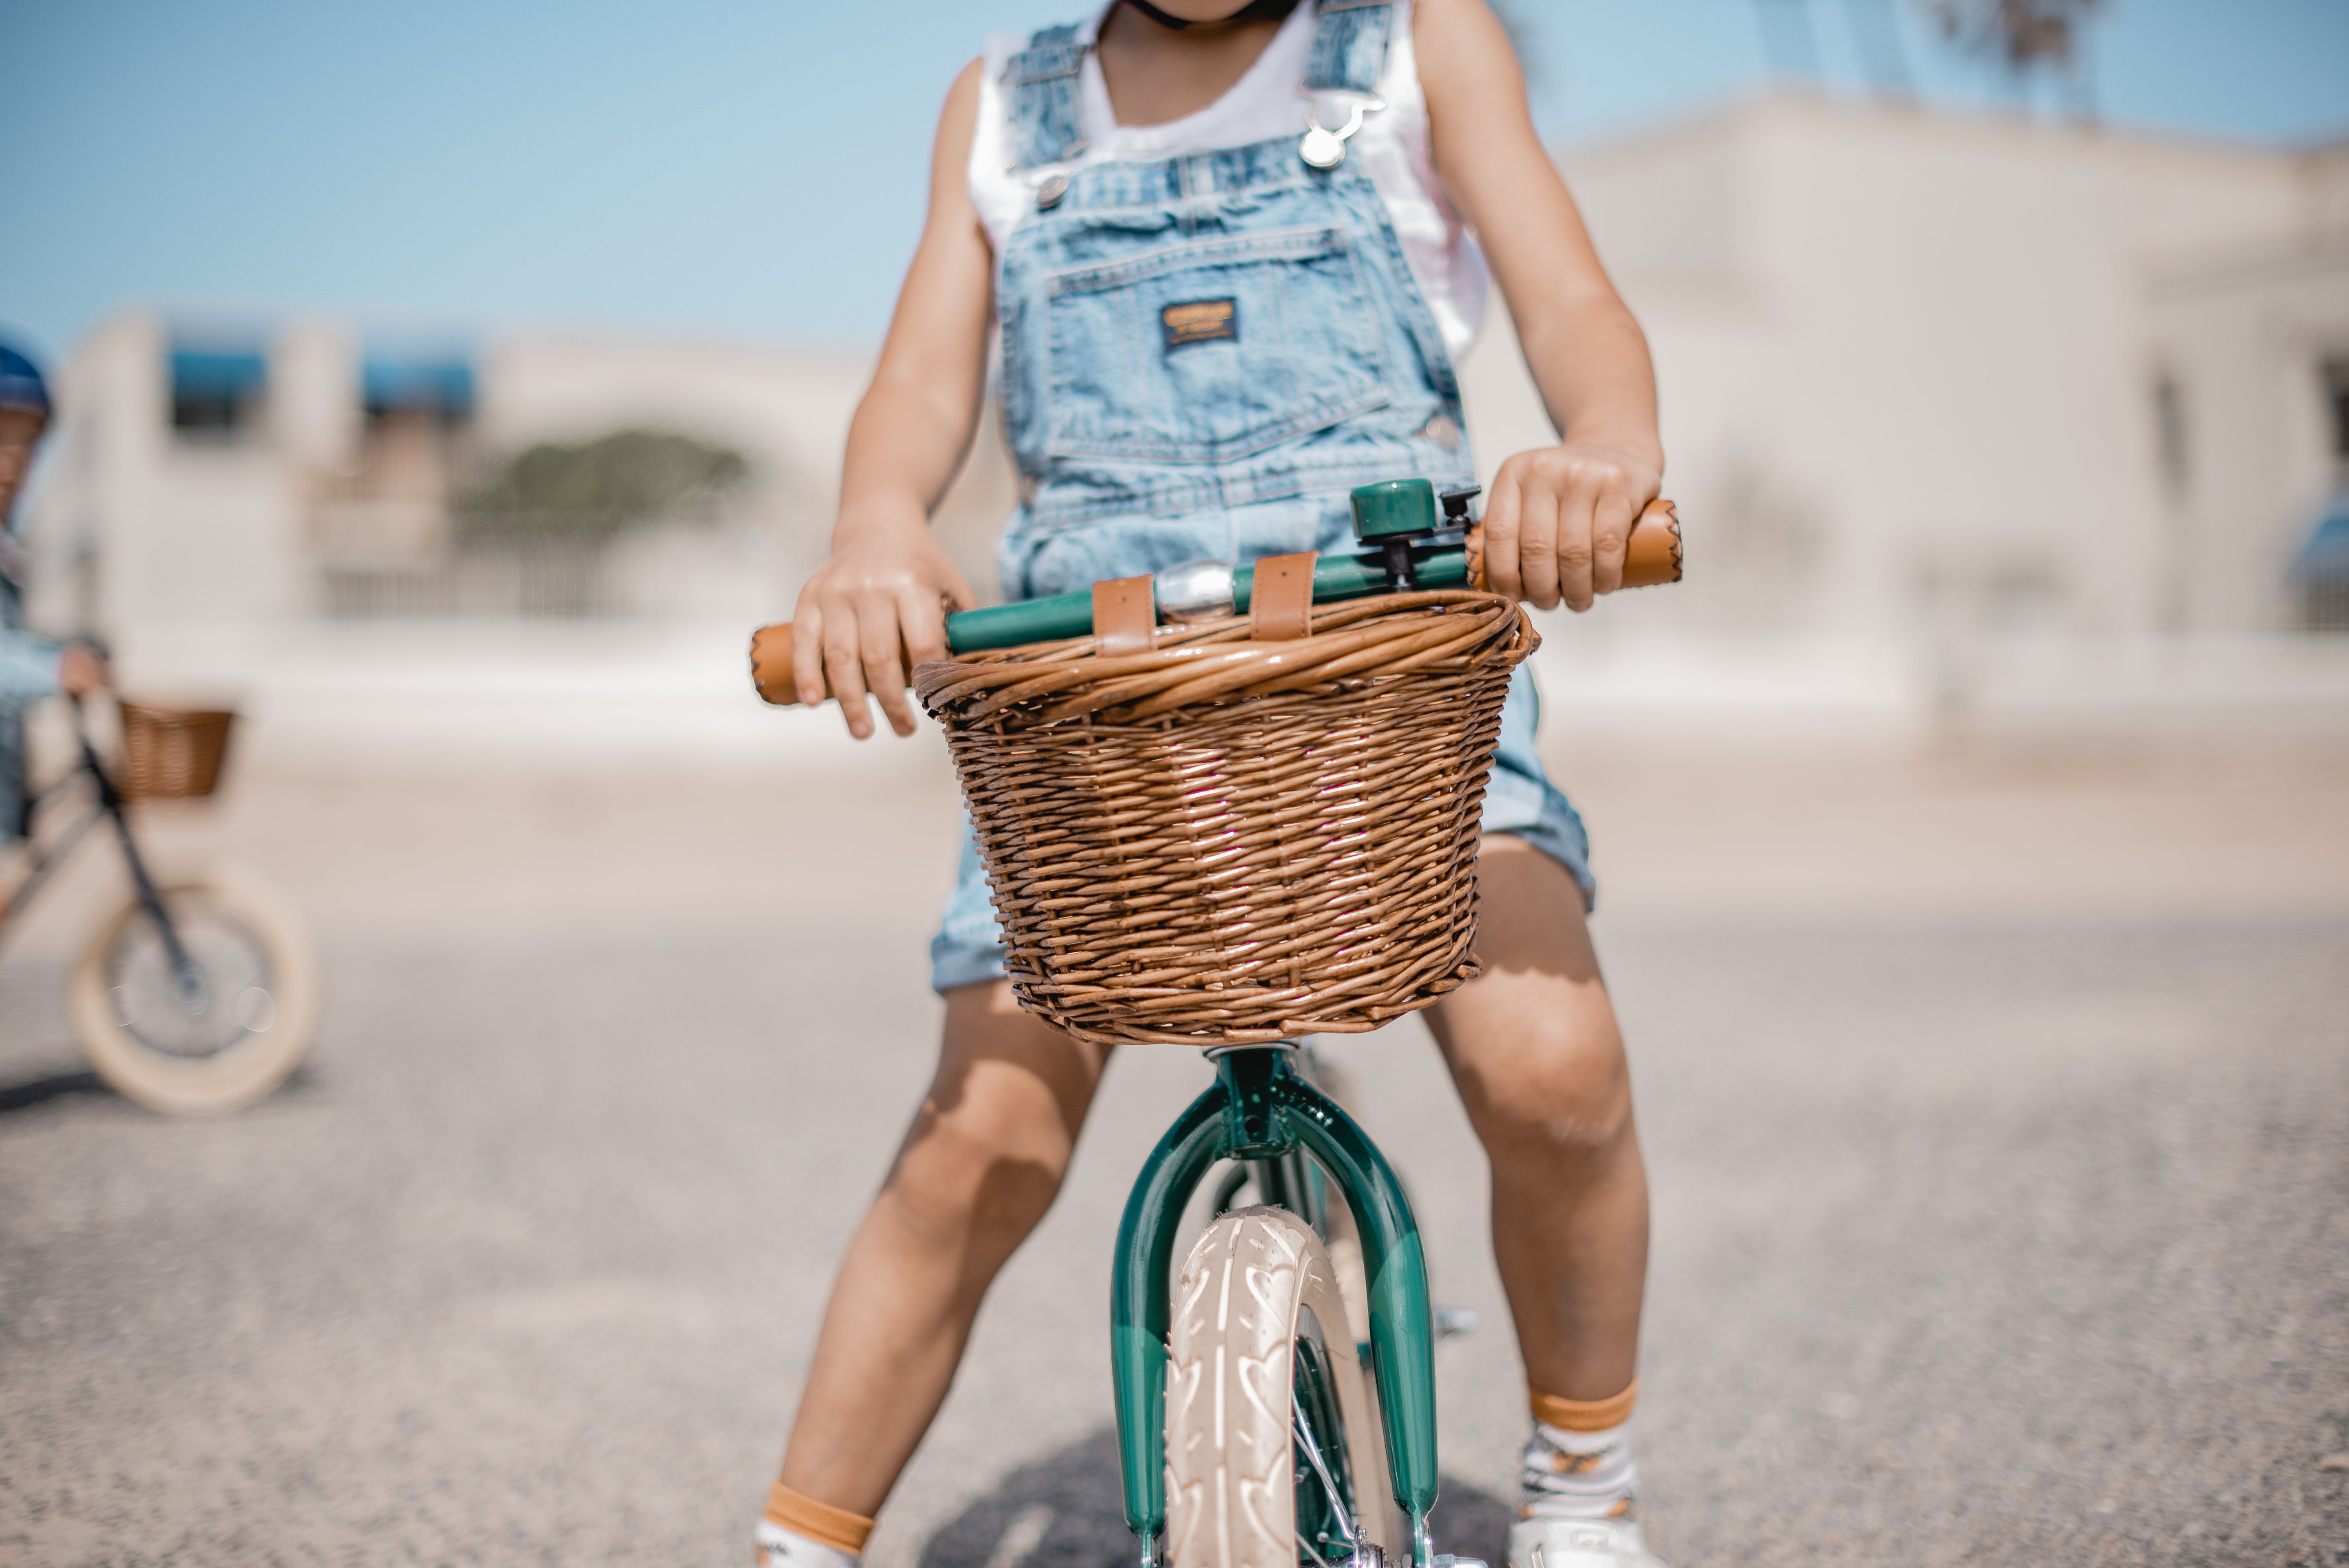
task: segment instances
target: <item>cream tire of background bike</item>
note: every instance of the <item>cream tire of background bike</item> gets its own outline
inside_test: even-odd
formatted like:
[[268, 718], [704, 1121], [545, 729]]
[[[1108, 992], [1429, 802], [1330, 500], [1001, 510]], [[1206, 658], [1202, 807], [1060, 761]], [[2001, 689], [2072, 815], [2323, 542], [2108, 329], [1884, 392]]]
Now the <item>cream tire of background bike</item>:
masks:
[[126, 1097], [153, 1110], [174, 1115], [216, 1115], [252, 1105], [275, 1089], [305, 1057], [315, 1032], [320, 989], [316, 958], [305, 924], [280, 896], [249, 871], [222, 866], [201, 878], [166, 882], [160, 890], [168, 905], [176, 899], [198, 895], [247, 927], [265, 955], [273, 981], [274, 1017], [266, 1027], [210, 1057], [178, 1058], [146, 1047], [121, 1025], [109, 993], [108, 958], [132, 922], [147, 917], [135, 898], [102, 923], [76, 967], [70, 989], [70, 1012], [82, 1048], [101, 1078]]
[[1363, 1461], [1385, 1441], [1362, 1373], [1336, 1272], [1319, 1238], [1303, 1220], [1281, 1209], [1251, 1208], [1225, 1214], [1195, 1244], [1174, 1288], [1166, 1396], [1167, 1559], [1173, 1568], [1297, 1568], [1292, 1410], [1296, 1343], [1301, 1336], [1320, 1338], [1353, 1461], [1358, 1525], [1393, 1559], [1386, 1509], [1371, 1486], [1384, 1487], [1384, 1465]]

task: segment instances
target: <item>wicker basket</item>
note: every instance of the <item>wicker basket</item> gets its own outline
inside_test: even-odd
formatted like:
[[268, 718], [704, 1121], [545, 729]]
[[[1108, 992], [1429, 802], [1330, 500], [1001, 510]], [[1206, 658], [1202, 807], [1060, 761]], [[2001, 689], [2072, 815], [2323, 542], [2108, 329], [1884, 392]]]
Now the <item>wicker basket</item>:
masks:
[[140, 705], [120, 702], [122, 745], [117, 784], [126, 797], [136, 799], [176, 799], [211, 796], [217, 787], [234, 717], [230, 711], [177, 709]]
[[1421, 592], [1334, 605], [1316, 613], [1301, 640], [1255, 641], [1246, 616], [1161, 634], [1150, 651], [1103, 657], [1094, 638], [947, 659], [917, 672], [917, 695], [945, 727], [1005, 935], [1008, 968], [1022, 1006], [1080, 1039], [1219, 1045], [1364, 1030], [1432, 1003], [1475, 975], [1475, 868], [1481, 804], [1510, 674], [1539, 641], [1525, 614], [1504, 597], [1470, 592]]

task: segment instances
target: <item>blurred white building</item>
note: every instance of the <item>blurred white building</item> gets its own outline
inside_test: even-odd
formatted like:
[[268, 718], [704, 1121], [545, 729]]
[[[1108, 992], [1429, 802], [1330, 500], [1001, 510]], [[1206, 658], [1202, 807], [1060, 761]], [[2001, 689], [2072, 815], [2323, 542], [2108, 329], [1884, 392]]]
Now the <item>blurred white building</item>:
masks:
[[[34, 541], [50, 564], [44, 607], [50, 618], [94, 627], [129, 645], [238, 630], [254, 634], [301, 623], [534, 614], [671, 617], [760, 613], [793, 566], [788, 549], [824, 507], [849, 412], [867, 371], [861, 357], [628, 339], [512, 335], [475, 351], [373, 348], [339, 324], [304, 320], [243, 334], [173, 326], [137, 311], [113, 319], [77, 350], [61, 381], [58, 460], [41, 494]], [[585, 440], [628, 427], [678, 431], [739, 449], [750, 462], [749, 486], [691, 539], [625, 538], [583, 593], [538, 603], [513, 573], [457, 573], [450, 502], [498, 459], [537, 442]]]
[[[2170, 706], [2184, 718], [2275, 706], [2288, 719], [2340, 724], [2349, 702], [2339, 640], [2297, 636], [2305, 611], [2291, 571], [2349, 461], [2349, 149], [2275, 150], [1778, 95], [1569, 156], [1562, 161], [1606, 262], [1649, 333], [1659, 367], [1670, 490], [1690, 523], [1690, 580], [1668, 594], [1643, 595], [1568, 634], [1584, 690], [1628, 680], [1625, 701], [1667, 700], [1656, 673], [1685, 673], [1683, 695], [1920, 711], [2047, 706], [2125, 718]], [[1547, 422], [1505, 330], [1480, 342], [1465, 372], [1482, 461], [1550, 438]]]
[[[1591, 723], [1644, 713], [1672, 726], [1806, 716], [1914, 730], [1964, 716], [2036, 715], [2055, 726], [2270, 714], [2288, 725], [2349, 725], [2349, 639], [2306, 635], [2292, 563], [2349, 464], [2349, 149], [2267, 150], [1778, 95], [1568, 156], [1563, 162], [1609, 267], [1647, 328], [1659, 363], [1671, 492], [1689, 525], [1689, 582], [1548, 626], [1551, 699]], [[63, 377], [63, 449], [36, 503], [46, 620], [109, 634], [141, 677], [259, 687], [323, 734], [337, 713], [405, 711], [412, 727], [466, 711], [481, 744], [517, 734], [499, 702], [607, 726], [616, 689], [707, 727], [736, 724], [742, 632], [787, 610], [798, 577], [821, 555], [844, 429], [869, 362], [774, 348], [513, 335], [472, 356], [384, 353], [336, 324], [293, 323], [239, 343], [180, 336], [150, 315], [125, 315], [79, 346]], [[539, 439], [579, 439], [628, 425], [676, 429], [743, 450], [756, 482], [719, 522], [640, 533], [595, 563], [593, 588], [554, 594], [450, 553], [449, 495], [486, 459]], [[1487, 475], [1508, 452], [1554, 438], [1501, 315], [1463, 366], [1473, 432]], [[978, 582], [1013, 487], [990, 429], [940, 521], [951, 548]]]
[[1797, 574], [1810, 593], [1780, 615], [1879, 632], [1910, 624], [1920, 593], [1965, 599], [1969, 616], [2091, 632], [2265, 629], [2285, 624], [2284, 570], [2336, 479], [2342, 433], [2331, 428], [2327, 377], [2349, 363], [2349, 149], [2302, 154], [1781, 97], [1568, 159], [1568, 170], [1609, 263], [1657, 345], [1676, 486], [1733, 552], [1810, 552]]

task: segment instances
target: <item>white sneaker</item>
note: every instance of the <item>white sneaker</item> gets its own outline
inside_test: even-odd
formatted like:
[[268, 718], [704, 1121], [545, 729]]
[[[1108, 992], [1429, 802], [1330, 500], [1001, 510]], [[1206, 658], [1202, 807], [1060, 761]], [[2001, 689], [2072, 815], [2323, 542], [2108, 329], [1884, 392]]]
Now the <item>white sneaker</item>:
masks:
[[762, 1518], [755, 1532], [758, 1568], [860, 1568], [862, 1558], [806, 1538]]
[[1507, 1538], [1507, 1568], [1667, 1568], [1663, 1562], [1646, 1551], [1641, 1526], [1635, 1521], [1592, 1520], [1534, 1517], [1513, 1522]]

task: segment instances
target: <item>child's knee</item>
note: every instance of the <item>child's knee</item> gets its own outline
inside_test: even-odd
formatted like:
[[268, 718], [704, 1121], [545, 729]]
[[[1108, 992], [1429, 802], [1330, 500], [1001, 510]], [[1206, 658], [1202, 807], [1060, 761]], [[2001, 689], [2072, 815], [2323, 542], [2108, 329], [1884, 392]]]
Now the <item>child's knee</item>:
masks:
[[942, 1104], [936, 1094], [926, 1103], [891, 1177], [891, 1186], [918, 1222], [943, 1234], [964, 1235], [977, 1228], [1023, 1235], [1040, 1222], [1055, 1198], [1069, 1162], [1072, 1143], [1051, 1094], [1034, 1082], [989, 1083], [982, 1078], [965, 1084], [952, 1100]]
[[1470, 1107], [1472, 1119], [1489, 1154], [1496, 1161], [1575, 1161], [1611, 1152], [1631, 1130], [1632, 1107], [1628, 1069], [1619, 1037], [1610, 1022], [1552, 1018], [1528, 1024], [1498, 1061], [1477, 1074]]

